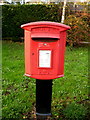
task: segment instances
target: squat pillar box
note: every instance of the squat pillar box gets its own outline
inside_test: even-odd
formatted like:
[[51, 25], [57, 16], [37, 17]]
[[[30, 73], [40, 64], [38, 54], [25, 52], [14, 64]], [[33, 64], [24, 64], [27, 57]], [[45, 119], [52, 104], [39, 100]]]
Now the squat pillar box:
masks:
[[[40, 22], [34, 22], [22, 25], [22, 26], [20, 27], [24, 29], [25, 37], [25, 75], [36, 79], [36, 114], [39, 116], [46, 116], [51, 115], [51, 106], [52, 88], [52, 79], [53, 79], [65, 76], [64, 75], [64, 56], [66, 40], [66, 30], [70, 29], [70, 27], [66, 25], [54, 22], [47, 22], [44, 21]], [[39, 119], [41, 119], [40, 117]]]
[[34, 79], [48, 80], [57, 78], [65, 76], [64, 75], [64, 54], [65, 50], [66, 36], [66, 29], [67, 31], [70, 27], [66, 25], [54, 22], [33, 22], [31, 23], [25, 24], [21, 26], [24, 30], [25, 36], [25, 75], [29, 77], [36, 78]]

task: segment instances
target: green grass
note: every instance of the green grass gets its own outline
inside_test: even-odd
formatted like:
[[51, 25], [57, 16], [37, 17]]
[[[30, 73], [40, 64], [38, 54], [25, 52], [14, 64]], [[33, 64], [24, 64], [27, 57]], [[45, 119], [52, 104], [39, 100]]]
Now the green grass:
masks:
[[[52, 101], [52, 115], [51, 119], [60, 120], [81, 120], [88, 119], [87, 116], [88, 111], [87, 110], [89, 104], [88, 97], [88, 51], [86, 47], [82, 47], [70, 49], [70, 47], [66, 47], [65, 60], [65, 76], [62, 78], [57, 79], [53, 80], [53, 84]], [[35, 105], [35, 96], [36, 98], [35, 91], [36, 87], [35, 89], [36, 84], [35, 83], [35, 79], [29, 78], [24, 76], [24, 47], [23, 43], [20, 43], [6, 42], [4, 40], [2, 48], [2, 67], [3, 65], [2, 77], [3, 97], [2, 95], [3, 103], [2, 109], [3, 113], [2, 115], [3, 119], [8, 118], [8, 119], [13, 118], [18, 118], [18, 120], [27, 119], [27, 118], [32, 119], [36, 116], [32, 113], [34, 113]]]

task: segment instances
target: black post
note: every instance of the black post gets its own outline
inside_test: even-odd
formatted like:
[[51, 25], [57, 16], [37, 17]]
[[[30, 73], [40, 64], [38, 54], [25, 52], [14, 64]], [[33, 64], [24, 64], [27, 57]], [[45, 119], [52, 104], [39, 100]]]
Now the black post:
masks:
[[39, 116], [45, 117], [46, 116], [50, 116], [51, 114], [51, 106], [52, 92], [52, 80], [42, 80], [36, 79], [36, 115]]

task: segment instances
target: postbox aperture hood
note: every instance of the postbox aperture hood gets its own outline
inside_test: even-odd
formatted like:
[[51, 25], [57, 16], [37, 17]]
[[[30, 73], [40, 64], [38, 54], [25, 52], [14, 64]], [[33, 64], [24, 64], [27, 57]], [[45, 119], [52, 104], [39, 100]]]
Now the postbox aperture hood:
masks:
[[60, 38], [59, 34], [55, 34], [51, 33], [47, 34], [49, 33], [44, 33], [40, 34], [36, 33], [32, 33], [31, 36], [31, 38], [52, 38], [59, 39]]

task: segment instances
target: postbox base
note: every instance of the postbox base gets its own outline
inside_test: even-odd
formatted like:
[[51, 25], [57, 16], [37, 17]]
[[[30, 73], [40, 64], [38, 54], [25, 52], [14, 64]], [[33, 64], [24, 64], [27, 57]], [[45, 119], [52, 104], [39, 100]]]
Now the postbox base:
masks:
[[40, 80], [36, 79], [36, 115], [41, 116], [50, 116], [51, 114], [51, 106], [52, 92], [52, 80]]

